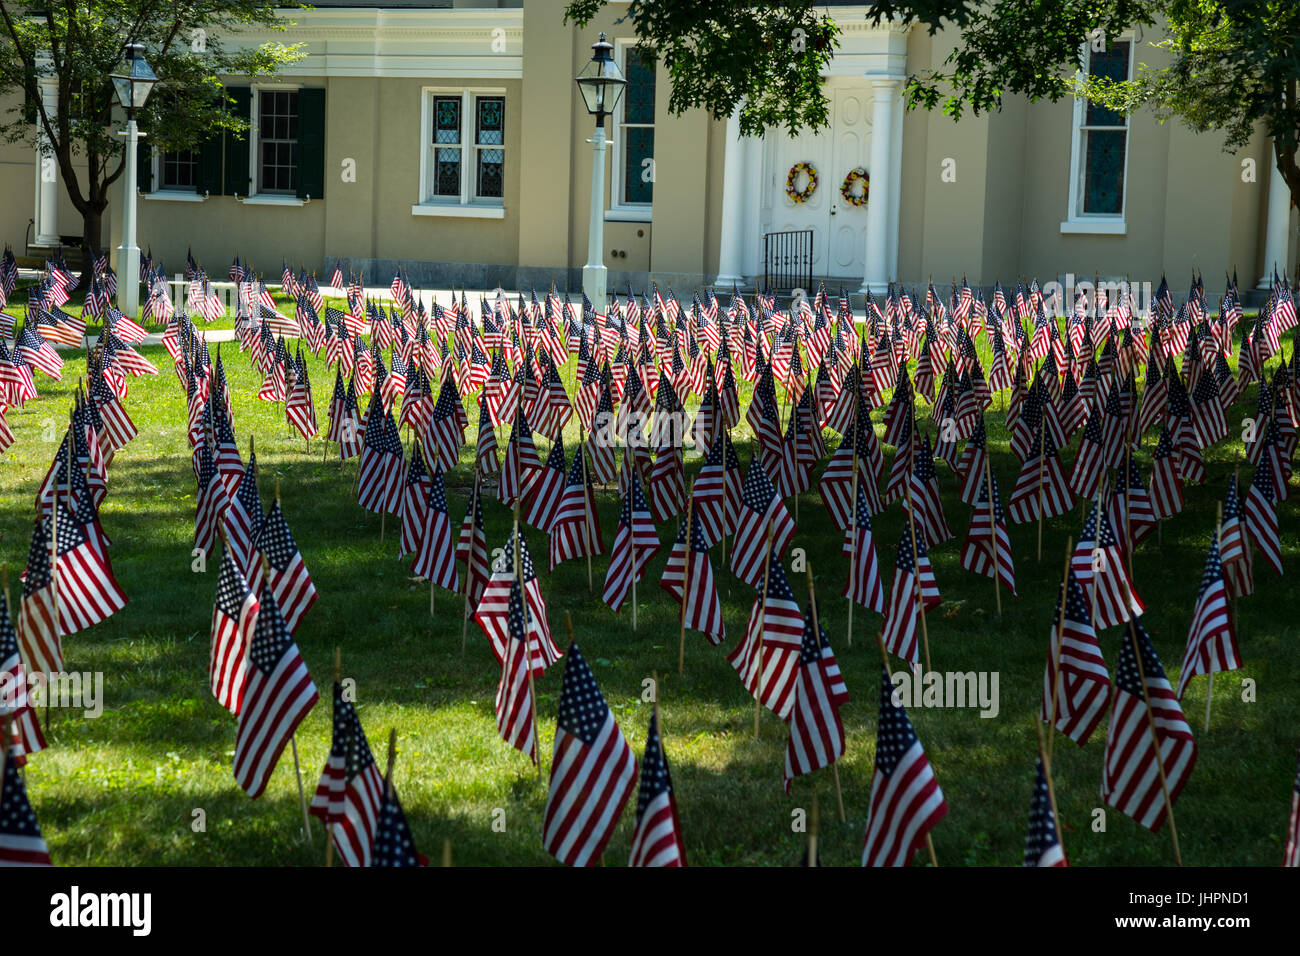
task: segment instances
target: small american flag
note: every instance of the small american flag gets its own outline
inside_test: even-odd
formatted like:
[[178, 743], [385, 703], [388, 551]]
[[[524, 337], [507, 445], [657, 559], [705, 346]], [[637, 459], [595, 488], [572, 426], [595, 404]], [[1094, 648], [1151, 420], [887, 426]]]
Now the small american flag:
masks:
[[715, 646], [726, 636], [722, 612], [701, 519], [692, 512], [689, 521], [682, 522], [660, 579], [660, 586], [670, 593], [681, 606], [680, 619], [683, 626], [706, 634]]
[[[1176, 800], [1196, 762], [1197, 746], [1176, 697], [1139, 618], [1134, 617], [1121, 643], [1116, 675], [1114, 700], [1104, 760], [1101, 794], [1105, 801], [1150, 830], [1157, 830], [1166, 817], [1165, 787], [1170, 805]], [[1153, 720], [1163, 772], [1160, 776], [1152, 730]]]
[[1260, 549], [1264, 557], [1279, 575], [1283, 573], [1277, 511], [1278, 495], [1271, 469], [1265, 465], [1256, 468], [1244, 503], [1245, 525], [1250, 538]]
[[1240, 669], [1241, 661], [1235, 631], [1229, 612], [1228, 598], [1217, 533], [1210, 543], [1181, 669], [1178, 696], [1181, 701], [1192, 678], [1198, 675]]
[[870, 507], [864, 487], [859, 483], [857, 491], [856, 521], [845, 531], [842, 552], [849, 560], [850, 567], [843, 594], [845, 598], [868, 609], [881, 613], [885, 611], [884, 596], [874, 544], [870, 515]]
[[626, 486], [621, 502], [619, 523], [611, 553], [611, 557], [602, 599], [615, 613], [619, 611], [631, 588], [632, 582], [641, 580], [646, 564], [659, 548], [659, 540], [639, 478], [630, 455], [624, 458], [624, 480], [619, 483]]
[[850, 700], [841, 673], [824, 631], [821, 627], [815, 604], [811, 600], [805, 612], [794, 706], [790, 716], [790, 736], [787, 748], [783, 781], [785, 791], [789, 794], [792, 778], [832, 764], [844, 754], [845, 736], [838, 710]]
[[909, 866], [915, 851], [924, 844], [930, 831], [948, 813], [946, 802], [920, 742], [902, 705], [894, 701], [894, 690], [888, 671], [881, 667], [881, 695], [870, 809], [862, 856], [862, 866]]
[[411, 569], [412, 573], [428, 580], [438, 586], [453, 592], [457, 590], [457, 576], [451, 526], [443, 472], [440, 466], [435, 465], [428, 479], [428, 493], [419, 543]]
[[756, 588], [761, 586], [769, 522], [772, 527], [772, 548], [778, 556], [789, 546], [796, 530], [794, 522], [763, 467], [751, 464], [744, 483], [730, 563], [731, 570], [744, 582]]
[[209, 674], [211, 690], [219, 703], [236, 716], [240, 713], [246, 683], [248, 650], [254, 635], [259, 608], [257, 596], [249, 587], [236, 562], [233, 552], [228, 546], [223, 555], [213, 612]]
[[384, 783], [352, 702], [345, 697], [341, 682], [335, 681], [333, 689], [333, 722], [330, 752], [310, 806], [310, 814], [319, 818], [328, 827], [341, 859], [346, 866], [370, 866]]
[[543, 847], [561, 862], [575, 867], [597, 864], [631, 793], [637, 774], [637, 765], [633, 752], [623, 736], [576, 643], [569, 648], [559, 706], [549, 789], [543, 824]]
[[1298, 769], [1293, 788], [1290, 816], [1283, 867], [1300, 867], [1300, 769]]
[[[269, 581], [278, 609], [291, 633], [295, 633], [302, 616], [315, 604], [317, 592], [277, 499], [268, 512], [257, 539], [257, 548], [268, 561]], [[265, 599], [261, 604], [265, 611]]]
[[1064, 621], [1059, 599], [1051, 629], [1049, 652], [1043, 684], [1040, 718], [1060, 730], [1081, 746], [1088, 740], [1101, 719], [1110, 700], [1110, 680], [1083, 592], [1074, 572], [1069, 571], [1065, 596]]
[[3, 781], [0, 785], [0, 866], [48, 866], [52, 865], [44, 839], [27, 796], [24, 782], [18, 771], [18, 760], [4, 759]]
[[918, 618], [922, 610], [917, 596], [927, 610], [939, 607], [941, 599], [931, 568], [925, 543], [918, 527], [915, 539], [910, 524], [904, 524], [897, 552], [894, 577], [891, 587], [889, 608], [883, 624], [882, 637], [887, 650], [915, 665], [919, 664]]
[[1041, 756], [1037, 763], [1033, 796], [1031, 800], [1029, 824], [1024, 861], [1025, 867], [1060, 867], [1069, 866], [1059, 835], [1056, 817], [1052, 806]]
[[727, 657], [750, 693], [781, 718], [787, 720], [794, 704], [804, 621], [778, 556], [774, 552], [768, 562], [766, 579], [758, 590], [743, 639]]
[[[1011, 548], [995, 477], [988, 475], [981, 485], [973, 506], [971, 522], [960, 559], [961, 566], [975, 573], [999, 580], [1014, 596], [1016, 592]], [[990, 502], [990, 484], [993, 497]]]
[[495, 700], [498, 733], [506, 742], [526, 755], [533, 763], [537, 764], [535, 703], [531, 692], [528, 663], [532, 653], [525, 623], [522, 593], [517, 581], [512, 581], [509, 586], [508, 631], [501, 675]]
[[682, 867], [686, 865], [683, 842], [671, 777], [661, 738], [659, 717], [657, 709], [651, 717], [641, 768], [635, 826], [629, 865], [635, 867]]
[[0, 742], [11, 761], [20, 766], [26, 763], [26, 756], [44, 749], [45, 743], [36, 714], [28, 697], [26, 672], [19, 653], [16, 633], [10, 615], [7, 595], [0, 591], [0, 685], [5, 691], [0, 697], [0, 727], [6, 721], [10, 721], [10, 740]]
[[283, 749], [293, 736], [297, 727], [318, 700], [318, 694], [269, 586], [264, 585], [259, 601], [260, 607], [249, 655], [248, 679], [245, 690], [244, 707], [239, 717], [234, 763], [234, 778], [250, 797], [255, 799], [263, 793]]
[[408, 821], [390, 781], [385, 789], [383, 801], [379, 816], [378, 829], [375, 837], [373, 867], [417, 867], [425, 865], [426, 861], [416, 850]]

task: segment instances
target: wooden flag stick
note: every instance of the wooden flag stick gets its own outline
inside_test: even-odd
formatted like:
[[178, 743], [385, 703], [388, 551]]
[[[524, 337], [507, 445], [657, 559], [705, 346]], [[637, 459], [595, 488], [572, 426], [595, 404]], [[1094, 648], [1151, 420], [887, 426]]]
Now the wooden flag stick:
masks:
[[1049, 715], [1049, 734], [1047, 742], [1047, 766], [1050, 767], [1053, 751], [1058, 710], [1059, 689], [1063, 682], [1061, 676], [1061, 661], [1063, 650], [1063, 642], [1065, 609], [1068, 598], [1068, 585], [1073, 544], [1073, 538], [1067, 538], [1065, 561], [1059, 603], [1060, 612], [1056, 630], [1056, 645], [1054, 655], [1054, 674]]
[[770, 570], [770, 562], [774, 532], [774, 522], [769, 518], [766, 540], [762, 592], [758, 625], [758, 641], [754, 665], [756, 684], [755, 696], [756, 704], [755, 708], [754, 739], [759, 740], [759, 723], [762, 706], [761, 698], [762, 690], [762, 661], [763, 639]]
[[291, 739], [291, 743], [295, 772], [303, 817], [303, 828], [307, 843], [312, 845], [313, 841], [310, 827], [307, 803], [302, 782], [301, 771], [295, 734]]
[[1172, 845], [1177, 865], [1181, 867], [1182, 863], [1175, 823], [1172, 800], [1170, 796], [1159, 737], [1152, 710], [1149, 692], [1146, 684], [1140, 646], [1138, 642], [1135, 622], [1130, 614], [1128, 628], [1133, 646], [1147, 715], [1147, 719], [1153, 746], [1153, 753], [1159, 776], [1163, 797], [1166, 807]]
[[[1214, 671], [1210, 670], [1208, 674], [1204, 723], [1204, 731], [1208, 732], [1210, 728], [1214, 675]], [[1216, 550], [1221, 546], [1222, 511], [1222, 502], [1216, 504], [1216, 529], [1214, 543]]]
[[812, 800], [808, 834], [807, 857], [807, 866], [812, 867], [817, 865], [818, 836], [819, 824], [819, 807], [817, 794], [815, 789], [812, 794]]
[[691, 554], [691, 525], [693, 517], [694, 491], [694, 483], [693, 479], [689, 498], [686, 520], [685, 549], [681, 605], [679, 611], [679, 677], [684, 676], [685, 625], [686, 607], [689, 597], [690, 574], [692, 569]]
[[[822, 646], [818, 605], [816, 599], [811, 562], [806, 562], [806, 568], [810, 602], [813, 618], [813, 632], [820, 652]], [[838, 771], [838, 760], [833, 760], [831, 764], [833, 772], [841, 824], [846, 822], [846, 817]]]
[[1062, 829], [1054, 791], [1054, 784], [1049, 757], [1045, 755], [1043, 730], [1041, 722], [1036, 720], [1035, 724], [1037, 735], [1039, 757], [1043, 764], [1044, 774], [1053, 821], [1053, 826], [1056, 831], [1057, 839], [1064, 854], [1064, 846]]
[[387, 758], [386, 771], [384, 777], [384, 790], [386, 798], [391, 798], [393, 794], [393, 785], [392, 781], [396, 757], [396, 741], [397, 737], [395, 728], [391, 728], [390, 733]]
[[[853, 449], [851, 485], [850, 528], [850, 540], [852, 544], [850, 555], [849, 581], [851, 590], [856, 579], [857, 564], [856, 523], [858, 514], [859, 446], [857, 430], [860, 400], [855, 376], [851, 379], [855, 393], [853, 397], [852, 430], [854, 444]], [[852, 648], [852, 637], [854, 602], [850, 595], [847, 599], [847, 645]]]
[[[462, 655], [466, 652], [468, 622], [470, 615], [470, 598], [473, 564], [473, 543], [477, 528], [476, 518], [479, 489], [481, 478], [476, 470], [471, 496], [469, 519], [471, 527], [466, 556], [464, 607], [462, 626]], [[516, 505], [516, 515], [518, 510]]]
[[921, 575], [919, 565], [919, 554], [916, 538], [916, 524], [909, 494], [905, 502], [909, 523], [913, 562], [914, 589], [916, 593], [919, 615], [921, 626], [925, 660], [925, 674], [931, 670], [931, 661], [928, 640], [928, 630], [923, 587], [921, 581]]
[[530, 635], [529, 607], [522, 579], [522, 568], [519, 514], [520, 508], [520, 498], [516, 495], [514, 505], [513, 532], [514, 578], [520, 589], [524, 621], [525, 658], [527, 670], [530, 700], [533, 712], [532, 719], [537, 772], [540, 781], [542, 774], [540, 756], [540, 743], [532, 652], [532, 639]]
[[586, 558], [588, 577], [589, 593], [594, 593], [592, 554], [595, 544], [591, 539], [593, 530], [592, 511], [590, 490], [588, 483], [587, 460], [585, 445], [584, 430], [580, 424], [580, 438], [578, 450], [581, 462], [580, 468], [584, 503], [584, 514], [585, 522], [583, 532], [584, 549], [587, 553]]
[[1046, 412], [1046, 396], [1039, 399], [1042, 406], [1040, 414], [1040, 432], [1039, 469], [1037, 493], [1037, 559], [1041, 562], [1042, 552], [1043, 514], [1044, 509], [1043, 498], [1043, 491], [1045, 464]]
[[994, 505], [994, 496], [989, 457], [986, 450], [984, 457], [990, 527], [989, 546], [990, 558], [992, 565], [996, 607], [996, 613], [1000, 618], [1002, 614], [1002, 607], [1000, 598], [999, 569], [996, 535], [996, 517]]
[[[335, 824], [331, 822], [326, 826], [327, 834], [326, 858], [325, 867], [332, 868], [334, 844], [334, 832]], [[335, 686], [341, 681], [341, 648], [336, 646], [334, 659], [333, 678]]]

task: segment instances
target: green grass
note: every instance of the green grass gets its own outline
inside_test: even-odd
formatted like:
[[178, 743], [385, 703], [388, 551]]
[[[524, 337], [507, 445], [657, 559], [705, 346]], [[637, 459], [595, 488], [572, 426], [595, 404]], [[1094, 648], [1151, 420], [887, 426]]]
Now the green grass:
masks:
[[[250, 802], [230, 772], [236, 724], [208, 692], [206, 670], [217, 561], [202, 574], [191, 571], [194, 495], [183, 395], [162, 347], [143, 350], [162, 371], [158, 378], [132, 379], [126, 405], [142, 434], [112, 462], [102, 519], [128, 608], [95, 629], [65, 639], [67, 670], [105, 672], [105, 712], [99, 720], [56, 709], [47, 750], [33, 758], [26, 774], [31, 797], [55, 862], [100, 865], [320, 865], [324, 834], [314, 819], [315, 845], [303, 844], [292, 757], [287, 749], [264, 797]], [[344, 676], [356, 680], [359, 715], [381, 762], [389, 728], [397, 728], [400, 751], [395, 778], [419, 848], [436, 859], [447, 840], [457, 864], [547, 864], [539, 838], [547, 788], [524, 757], [498, 739], [492, 710], [498, 667], [482, 634], [473, 623], [462, 655], [460, 600], [440, 590], [431, 618], [428, 590], [397, 557], [398, 522], [390, 516], [382, 544], [379, 518], [359, 509], [352, 491], [357, 462], [321, 461], [322, 443], [292, 436], [277, 407], [256, 400], [258, 379], [232, 347], [225, 352], [241, 447], [255, 434], [265, 503], [279, 480], [284, 507], [321, 598], [299, 628], [298, 643], [323, 697], [297, 733], [304, 786], [312, 790], [329, 749], [331, 660], [341, 646]], [[642, 700], [643, 682], [658, 674], [665, 736], [690, 864], [768, 865], [797, 862], [806, 837], [791, 830], [792, 811], [820, 798], [822, 858], [826, 864], [857, 864], [869, 802], [878, 696], [880, 616], [857, 609], [850, 648], [841, 589], [849, 565], [815, 489], [801, 498], [795, 547], [804, 548], [817, 576], [824, 620], [853, 699], [842, 711], [849, 744], [838, 770], [848, 822], [838, 822], [830, 770], [796, 780], [789, 798], [780, 789], [787, 728], [764, 711], [759, 741], [753, 738], [754, 705], [724, 657], [741, 637], [754, 595], [713, 558], [729, 635], [721, 648], [688, 632], [685, 678], [677, 677], [677, 606], [657, 585], [668, 551], [661, 549], [638, 588], [639, 631], [598, 601], [608, 561], [595, 559], [596, 594], [588, 593], [585, 562], [569, 562], [546, 574], [546, 536], [528, 532], [557, 640], [563, 644], [565, 614], [626, 736], [640, 755], [652, 706]], [[1020, 600], [1003, 595], [1003, 615], [995, 616], [991, 581], [960, 569], [957, 556], [971, 514], [942, 465], [945, 510], [958, 537], [931, 555], [945, 604], [927, 621], [934, 668], [945, 671], [996, 670], [1000, 675], [1000, 714], [984, 720], [973, 710], [914, 710], [911, 715], [951, 809], [932, 835], [939, 863], [1017, 865], [1021, 861], [1036, 750], [1034, 721], [1066, 538], [1080, 530], [1084, 509], [1045, 524], [1040, 562], [1033, 525], [1010, 528]], [[1295, 689], [1300, 673], [1289, 576], [1299, 573], [1294, 496], [1280, 507], [1287, 579], [1257, 561], [1257, 594], [1241, 602], [1238, 626], [1245, 668], [1215, 680], [1213, 729], [1201, 734], [1207, 680], [1195, 680], [1183, 705], [1199, 738], [1200, 757], [1175, 811], [1183, 859], [1193, 865], [1275, 865], [1280, 862], [1300, 725]], [[1227, 441], [1207, 452], [1208, 482], [1186, 490], [1187, 509], [1135, 553], [1133, 575], [1148, 608], [1146, 624], [1171, 680], [1176, 682], [1214, 511], [1242, 445]], [[1084, 748], [1057, 739], [1054, 779], [1068, 853], [1076, 865], [1165, 865], [1173, 863], [1167, 831], [1151, 834], [1110, 809], [1105, 832], [1095, 832], [1105, 722]], [[41, 398], [8, 414], [18, 441], [0, 460], [0, 557], [14, 573], [26, 560], [36, 488], [56, 448], [79, 370], [71, 359], [62, 384], [38, 377]], [[543, 765], [549, 768], [563, 664], [537, 682]], [[988, 414], [994, 467], [1005, 496], [1019, 471], [998, 411]], [[895, 507], [876, 519], [876, 547], [887, 588], [903, 517]], [[634, 799], [606, 850], [607, 863], [623, 864], [630, 848]], [[471, 448], [466, 448], [449, 490], [454, 521], [464, 515]], [[495, 500], [485, 507], [489, 548], [503, 546], [511, 517]], [[319, 418], [323, 423], [334, 374], [310, 357]], [[605, 540], [611, 542], [617, 520], [617, 494], [602, 490], [597, 497]], [[1100, 640], [1112, 668], [1123, 632], [1110, 628]], [[1241, 681], [1257, 681], [1258, 703], [1241, 702]], [[1254, 388], [1228, 419], [1253, 414]], [[734, 437], [747, 466], [750, 436], [742, 427]], [[803, 575], [789, 573], [796, 595], [806, 601]], [[191, 828], [195, 809], [206, 813], [206, 831]]]

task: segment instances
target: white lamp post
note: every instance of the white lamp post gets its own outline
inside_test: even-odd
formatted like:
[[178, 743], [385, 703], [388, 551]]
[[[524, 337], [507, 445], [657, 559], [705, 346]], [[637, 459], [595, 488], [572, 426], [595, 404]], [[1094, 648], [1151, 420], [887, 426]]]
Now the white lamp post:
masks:
[[119, 308], [127, 317], [136, 318], [139, 312], [139, 252], [136, 235], [137, 150], [140, 136], [136, 121], [136, 112], [144, 106], [158, 79], [143, 56], [143, 44], [133, 42], [125, 45], [126, 61], [126, 73], [111, 75], [119, 101], [126, 112], [128, 121], [125, 133], [127, 150], [124, 189], [123, 227], [122, 244], [118, 247], [119, 259], [123, 280], [119, 295]]
[[612, 56], [612, 47], [603, 32], [593, 46], [593, 57], [575, 77], [588, 112], [595, 116], [596, 128], [591, 142], [593, 146], [593, 164], [588, 253], [588, 260], [583, 270], [583, 289], [596, 311], [603, 313], [606, 309], [607, 270], [603, 263], [604, 190], [606, 141], [603, 118], [612, 114], [627, 83]]

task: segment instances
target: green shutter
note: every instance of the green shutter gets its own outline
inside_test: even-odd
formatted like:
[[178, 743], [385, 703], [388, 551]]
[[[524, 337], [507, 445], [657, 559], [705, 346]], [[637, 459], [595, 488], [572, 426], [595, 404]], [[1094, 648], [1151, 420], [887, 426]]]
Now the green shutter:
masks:
[[323, 190], [325, 166], [325, 90], [321, 88], [306, 88], [298, 90], [298, 133], [297, 194], [299, 198], [319, 199], [323, 197]]
[[[248, 132], [238, 136], [228, 132], [223, 136], [225, 147], [225, 194], [235, 196], [248, 196], [250, 181], [249, 173], [250, 163], [250, 154]], [[226, 87], [226, 93], [232, 102], [229, 107], [233, 114], [245, 120], [251, 120], [251, 87]]]
[[197, 162], [196, 191], [199, 195], [221, 195], [223, 191], [222, 162], [222, 137], [213, 136], [197, 147]]
[[137, 144], [137, 188], [140, 193], [151, 193], [153, 188], [152, 163], [152, 149], [146, 141], [140, 139]]

